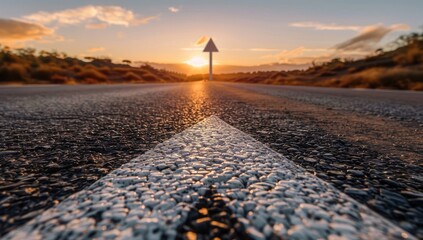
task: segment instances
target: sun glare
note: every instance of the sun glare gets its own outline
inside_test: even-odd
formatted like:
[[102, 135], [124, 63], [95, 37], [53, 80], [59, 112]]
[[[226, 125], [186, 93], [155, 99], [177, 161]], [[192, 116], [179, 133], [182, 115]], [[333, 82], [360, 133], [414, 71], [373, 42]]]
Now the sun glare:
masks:
[[204, 58], [196, 56], [196, 57], [191, 58], [191, 59], [184, 62], [185, 63], [194, 67], [202, 67], [207, 65], [208, 64], [207, 60], [204, 59]]

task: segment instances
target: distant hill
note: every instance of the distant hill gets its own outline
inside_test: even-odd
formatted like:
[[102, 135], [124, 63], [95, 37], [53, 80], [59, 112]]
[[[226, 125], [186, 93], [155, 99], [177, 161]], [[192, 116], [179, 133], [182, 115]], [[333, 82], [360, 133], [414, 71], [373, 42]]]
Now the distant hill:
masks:
[[[217, 74], [221, 74], [243, 72], [271, 71], [286, 71], [306, 69], [312, 65], [310, 64], [291, 64], [274, 63], [270, 64], [266, 64], [249, 66], [227, 65], [213, 65], [213, 72]], [[158, 69], [162, 69], [174, 72], [178, 72], [190, 75], [197, 74], [207, 74], [209, 70], [208, 66], [200, 67], [194, 67], [187, 64], [169, 63], [163, 63], [145, 62], [139, 61], [134, 64], [147, 64], [154, 67]]]
[[[412, 34], [402, 36], [389, 45], [394, 46], [393, 50], [378, 49], [373, 56], [358, 60], [333, 59], [332, 61], [312, 66], [305, 70], [281, 71], [265, 71], [250, 73], [241, 73], [219, 74], [214, 76], [214, 80], [223, 81], [274, 84], [335, 87], [354, 88], [379, 88], [386, 89], [423, 90], [423, 33], [410, 33]], [[191, 79], [198, 79], [203, 76], [190, 76]]]

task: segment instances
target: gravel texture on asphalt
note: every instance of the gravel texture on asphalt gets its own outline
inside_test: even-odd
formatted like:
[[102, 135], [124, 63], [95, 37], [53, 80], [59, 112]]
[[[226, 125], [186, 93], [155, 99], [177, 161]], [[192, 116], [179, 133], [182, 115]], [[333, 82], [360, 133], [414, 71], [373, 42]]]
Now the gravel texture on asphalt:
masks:
[[[352, 239], [414, 239], [409, 234], [339, 191], [334, 187], [314, 176], [279, 154], [240, 131], [228, 125], [216, 117], [210, 117], [187, 130], [158, 145], [153, 149], [115, 170], [86, 189], [71, 196], [58, 205], [48, 210], [20, 228], [6, 235], [5, 239], [76, 239], [97, 238], [112, 239], [117, 238], [168, 239], [187, 238], [202, 234], [208, 238], [231, 239], [237, 238], [262, 239], [270, 238], [293, 239], [345, 238]], [[177, 231], [178, 227], [186, 231]]]
[[331, 108], [357, 112], [368, 115], [381, 116], [391, 119], [397, 120], [406, 123], [411, 123], [412, 127], [418, 125], [423, 126], [423, 106], [422, 102], [423, 96], [423, 92], [388, 90], [349, 89], [336, 89], [333, 91], [329, 91], [325, 88], [315, 87], [274, 86], [270, 89], [267, 85], [245, 84], [236, 84], [234, 87], [245, 89], [273, 96], [284, 97], [299, 101], [320, 105]]
[[0, 98], [0, 235], [26, 222], [47, 208], [53, 206], [71, 194], [82, 189], [118, 167], [170, 137], [203, 119], [208, 113], [201, 108], [203, 99], [196, 90], [202, 85], [174, 84], [154, 84], [152, 85], [98, 86], [42, 86], [15, 88], [1, 88]]
[[[85, 188], [118, 167], [170, 137], [209, 116], [216, 115], [233, 126], [251, 135], [304, 168], [311, 173], [331, 183], [337, 188], [403, 228], [419, 238], [423, 238], [423, 169], [421, 164], [410, 164], [397, 157], [377, 151], [371, 144], [358, 144], [317, 126], [315, 120], [299, 115], [288, 108], [277, 110], [256, 107], [254, 97], [250, 100], [240, 99], [219, 84], [198, 82], [183, 84], [160, 84], [93, 86], [54, 86], [0, 87], [0, 236], [25, 223], [72, 194]], [[314, 98], [324, 98], [332, 94], [343, 95], [346, 90], [322, 88], [328, 94], [316, 94]], [[356, 103], [345, 96], [336, 103], [347, 106]], [[395, 108], [396, 101], [394, 97], [383, 108]], [[312, 94], [306, 89], [303, 94], [300, 88], [296, 88], [295, 95]], [[230, 88], [238, 91], [244, 85], [231, 84]], [[374, 100], [365, 94], [361, 101], [368, 99], [370, 106]], [[259, 86], [275, 93], [274, 86]], [[411, 119], [417, 119], [422, 113], [420, 109]], [[285, 98], [279, 95], [272, 98]], [[256, 91], [250, 91], [255, 97]], [[359, 103], [355, 108], [360, 109]]]

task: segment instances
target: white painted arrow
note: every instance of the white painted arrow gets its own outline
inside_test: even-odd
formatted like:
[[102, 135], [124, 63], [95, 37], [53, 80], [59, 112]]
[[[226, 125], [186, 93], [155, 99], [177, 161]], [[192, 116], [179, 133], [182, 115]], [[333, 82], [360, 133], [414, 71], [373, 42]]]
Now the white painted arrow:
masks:
[[363, 205], [340, 192], [333, 186], [316, 177], [283, 156], [216, 117], [210, 117], [173, 137], [110, 173], [89, 187], [73, 195], [2, 238], [7, 240], [34, 239], [84, 239], [91, 238], [108, 239], [176, 239], [178, 228], [187, 221], [189, 212], [212, 186], [225, 199], [225, 203], [237, 219], [241, 219], [248, 235], [254, 239], [265, 239], [272, 235], [285, 239], [311, 238], [374, 239], [416, 239]]
[[211, 37], [203, 51], [204, 52], [209, 52], [209, 80], [212, 80], [213, 78], [213, 74], [212, 53], [215, 52], [219, 52], [219, 51], [216, 46], [212, 39]]

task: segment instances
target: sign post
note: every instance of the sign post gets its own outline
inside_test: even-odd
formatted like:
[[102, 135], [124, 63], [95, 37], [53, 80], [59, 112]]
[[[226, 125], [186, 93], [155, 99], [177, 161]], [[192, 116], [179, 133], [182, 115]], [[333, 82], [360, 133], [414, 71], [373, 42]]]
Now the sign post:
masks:
[[212, 56], [213, 52], [219, 52], [217, 48], [212, 39], [211, 37], [203, 51], [204, 52], [209, 52], [209, 80], [211, 81], [213, 78], [213, 71]]

